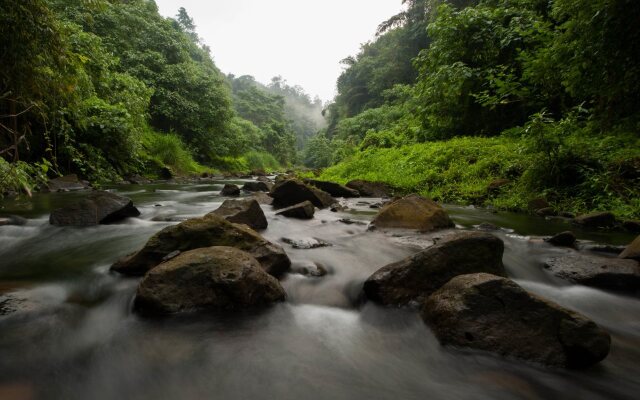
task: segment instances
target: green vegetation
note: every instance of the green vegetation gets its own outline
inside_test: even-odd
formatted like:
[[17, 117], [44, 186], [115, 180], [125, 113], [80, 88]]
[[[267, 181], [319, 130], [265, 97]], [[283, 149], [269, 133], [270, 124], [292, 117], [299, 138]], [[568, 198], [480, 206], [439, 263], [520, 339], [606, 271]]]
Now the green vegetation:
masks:
[[[378, 40], [364, 45], [357, 56], [345, 59], [346, 69], [338, 81], [338, 96], [327, 109], [329, 126], [310, 141], [303, 155], [307, 166], [328, 167], [321, 177], [343, 181], [359, 178], [383, 181], [407, 191], [418, 191], [446, 202], [485, 204], [511, 209], [525, 209], [529, 200], [543, 195], [559, 210], [578, 212], [610, 210], [623, 217], [640, 217], [640, 54], [633, 44], [640, 42], [640, 31], [633, 27], [640, 14], [640, 3], [628, 0], [404, 0], [407, 10], [380, 25]], [[487, 191], [490, 181], [506, 178], [510, 183], [496, 191]]]
[[[164, 165], [183, 175], [204, 172], [233, 161], [239, 169], [259, 168], [276, 169], [296, 162], [296, 126], [302, 126], [302, 137], [318, 130], [301, 123], [302, 117], [287, 106], [288, 100], [267, 88], [238, 92], [234, 80], [229, 81], [218, 69], [212, 60], [209, 48], [200, 42], [194, 22], [183, 7], [174, 19], [161, 17], [154, 0], [28, 0], [22, 1], [0, 0], [0, 149], [3, 177], [0, 181], [0, 194], [7, 190], [27, 190], [48, 177], [75, 172], [83, 178], [97, 183], [119, 180], [130, 174], [155, 175]], [[276, 78], [273, 90], [289, 93], [291, 88], [280, 78]], [[300, 88], [295, 88], [291, 95], [309, 99]], [[319, 115], [319, 104], [306, 102]]]

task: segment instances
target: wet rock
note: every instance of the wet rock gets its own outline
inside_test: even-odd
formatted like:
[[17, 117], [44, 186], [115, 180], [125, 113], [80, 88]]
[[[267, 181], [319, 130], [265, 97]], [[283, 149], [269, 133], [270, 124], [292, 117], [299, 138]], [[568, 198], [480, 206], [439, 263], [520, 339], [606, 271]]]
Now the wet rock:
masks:
[[441, 344], [487, 351], [511, 358], [517, 358], [550, 366], [576, 368], [586, 368], [601, 361], [608, 355], [611, 341], [609, 334], [585, 316], [529, 293], [511, 280], [486, 273], [456, 276], [426, 300], [421, 316], [431, 328]]
[[321, 239], [315, 238], [308, 238], [294, 239], [283, 237], [281, 240], [286, 243], [297, 249], [313, 249], [323, 247], [328, 247], [333, 245]]
[[132, 184], [138, 184], [138, 185], [151, 183], [152, 182], [148, 179], [136, 174], [132, 175], [125, 176], [125, 180], [131, 183]]
[[244, 225], [232, 223], [215, 214], [209, 214], [203, 217], [190, 219], [175, 225], [167, 227], [152, 236], [141, 250], [120, 260], [111, 266], [111, 270], [128, 275], [142, 275], [160, 263], [165, 256], [176, 250], [183, 252], [198, 248], [217, 246], [223, 246], [234, 247], [249, 253], [258, 260], [265, 271], [274, 276], [278, 276], [289, 270], [290, 261], [282, 247], [268, 241], [256, 232]]
[[256, 259], [248, 253], [232, 247], [210, 247], [188, 251], [162, 264], [148, 272], [142, 280], [138, 288], [135, 303], [136, 310], [157, 313], [173, 313], [205, 309], [222, 310], [234, 310], [266, 305], [285, 300], [285, 293], [278, 280], [264, 271]]
[[258, 230], [266, 229], [268, 225], [267, 220], [262, 209], [257, 201], [253, 199], [245, 199], [233, 200], [229, 199], [224, 201], [220, 207], [211, 213], [222, 217], [231, 222], [246, 225], [253, 229]]
[[75, 174], [65, 175], [65, 176], [53, 179], [48, 181], [47, 187], [45, 191], [55, 192], [62, 191], [70, 191], [85, 190], [90, 188], [88, 182], [79, 180], [78, 176]]
[[323, 277], [329, 273], [328, 269], [320, 263], [308, 261], [303, 263], [297, 263], [292, 266], [292, 272], [302, 275], [310, 277]]
[[607, 253], [611, 254], [618, 255], [624, 251], [625, 246], [614, 245], [604, 244], [590, 244], [588, 243], [581, 246], [579, 246], [579, 250], [594, 252], [599, 253]]
[[308, 200], [301, 203], [282, 209], [275, 214], [280, 215], [287, 217], [301, 219], [313, 219], [315, 211], [315, 206]]
[[433, 246], [395, 263], [390, 264], [380, 269], [364, 282], [364, 292], [367, 298], [384, 305], [404, 305], [414, 301], [421, 302], [455, 276], [480, 272], [486, 272], [505, 277], [505, 271], [502, 262], [504, 247], [502, 240], [490, 234], [482, 232], [458, 232], [443, 239]]
[[356, 224], [354, 225], [367, 225], [367, 222], [363, 221], [355, 220], [348, 218], [342, 218], [337, 221], [348, 225]]
[[283, 208], [298, 204], [308, 200], [315, 206], [321, 209], [329, 207], [337, 201], [327, 193], [316, 188], [305, 184], [301, 181], [296, 179], [290, 179], [275, 184], [270, 194], [274, 200], [273, 204], [275, 208]]
[[538, 197], [533, 199], [528, 202], [528, 209], [532, 211], [534, 211], [550, 207], [550, 205], [546, 199], [542, 197]]
[[394, 228], [415, 229], [422, 232], [427, 232], [446, 228], [450, 228], [455, 226], [444, 209], [434, 201], [415, 194], [413, 194], [385, 205], [378, 213], [371, 223], [378, 228]]
[[616, 222], [615, 216], [609, 212], [597, 212], [578, 216], [573, 221], [574, 224], [579, 225], [586, 227], [593, 228], [609, 228], [614, 226]]
[[25, 218], [18, 216], [12, 215], [11, 215], [4, 217], [0, 217], [0, 226], [7, 226], [11, 225], [16, 226], [23, 226], [27, 224], [28, 220]]
[[273, 198], [268, 195], [267, 193], [263, 192], [254, 192], [248, 198], [256, 200], [259, 204], [270, 205], [273, 203]]
[[254, 176], [263, 177], [267, 175], [267, 174], [264, 170], [260, 169], [255, 169], [251, 171], [250, 170], [250, 175]]
[[346, 198], [359, 197], [360, 195], [358, 191], [339, 184], [332, 182], [323, 181], [308, 179], [304, 182], [316, 187], [317, 188], [328, 193], [332, 196], [337, 197], [342, 197]]
[[640, 221], [634, 220], [627, 220], [622, 222], [622, 224], [623, 228], [629, 231], [629, 232], [640, 233]]
[[545, 268], [554, 275], [560, 278], [576, 283], [588, 286], [600, 287], [605, 289], [632, 290], [640, 289], [640, 266], [638, 261], [626, 259], [613, 258], [577, 253], [551, 258], [545, 262]]
[[535, 211], [535, 213], [537, 216], [544, 217], [555, 216], [558, 214], [557, 213], [554, 208], [550, 207], [545, 207], [547, 208], [542, 208]]
[[272, 182], [268, 177], [264, 176], [258, 176], [255, 181], [267, 183], [272, 183]]
[[375, 182], [363, 180], [352, 180], [346, 184], [346, 187], [358, 191], [359, 195], [365, 197], [390, 197], [394, 194], [392, 188], [388, 185], [382, 182]]
[[500, 229], [499, 227], [491, 223], [485, 222], [482, 223], [476, 226], [476, 229], [483, 231], [495, 231]]
[[254, 181], [256, 182], [247, 182], [243, 185], [242, 190], [250, 192], [268, 192], [272, 189], [272, 184], [264, 182], [258, 181]]
[[625, 249], [619, 256], [619, 258], [624, 259], [631, 259], [640, 260], [640, 236], [638, 236], [633, 242], [628, 245]]
[[50, 224], [58, 226], [88, 226], [113, 223], [129, 217], [136, 217], [141, 214], [129, 198], [123, 197], [110, 192], [98, 191], [90, 194], [84, 199], [74, 204], [54, 210], [49, 217]]
[[279, 183], [286, 180], [296, 179], [294, 175], [292, 174], [280, 174], [275, 177], [275, 183]]
[[557, 234], [545, 240], [547, 242], [555, 246], [572, 247], [576, 241], [576, 237], [574, 233], [570, 231], [566, 231]]
[[220, 193], [221, 196], [230, 197], [236, 197], [240, 195], [240, 189], [237, 185], [231, 184], [225, 184], [223, 188]]

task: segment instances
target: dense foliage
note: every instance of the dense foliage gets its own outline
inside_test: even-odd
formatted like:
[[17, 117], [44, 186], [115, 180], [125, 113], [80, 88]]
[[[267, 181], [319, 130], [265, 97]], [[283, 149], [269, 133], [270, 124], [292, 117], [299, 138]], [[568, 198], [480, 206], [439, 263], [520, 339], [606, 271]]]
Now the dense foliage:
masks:
[[[560, 207], [579, 212], [596, 209], [614, 209], [618, 214], [637, 217], [640, 213], [640, 134], [640, 48], [640, 31], [634, 21], [640, 20], [640, 2], [629, 0], [464, 0], [406, 0], [407, 10], [381, 25], [382, 36], [363, 46], [358, 56], [347, 58], [347, 67], [338, 81], [338, 96], [328, 108], [330, 126], [309, 143], [304, 160], [315, 168], [341, 163], [325, 172], [325, 178], [373, 178], [391, 183], [412, 182], [400, 186], [429, 193], [444, 201], [501, 205], [521, 209], [530, 198], [543, 195]], [[499, 197], [482, 195], [491, 179], [508, 179], [512, 182]], [[387, 169], [385, 163], [411, 162], [418, 157], [421, 161], [416, 169]], [[424, 36], [413, 34], [414, 43], [407, 39], [407, 32], [421, 32]], [[438, 164], [443, 156], [451, 165], [445, 168]], [[453, 174], [450, 166], [468, 167]], [[478, 139], [451, 140], [457, 137], [474, 137]], [[474, 151], [486, 147], [493, 152]]]
[[[154, 0], [28, 0], [22, 1], [0, 0], [0, 155], [10, 177], [0, 182], [1, 188], [28, 186], [38, 172], [46, 169], [44, 177], [73, 172], [93, 181], [110, 181], [134, 173], [154, 174], [163, 166], [169, 166], [177, 172], [194, 173], [207, 170], [199, 164], [217, 166], [223, 160], [236, 162], [240, 166], [272, 169], [295, 162], [295, 139], [290, 122], [283, 110], [284, 100], [265, 89], [238, 95], [212, 61], [209, 48], [201, 43], [193, 20], [182, 7], [174, 19], [161, 17]], [[251, 115], [250, 106], [264, 102], [269, 105]]]

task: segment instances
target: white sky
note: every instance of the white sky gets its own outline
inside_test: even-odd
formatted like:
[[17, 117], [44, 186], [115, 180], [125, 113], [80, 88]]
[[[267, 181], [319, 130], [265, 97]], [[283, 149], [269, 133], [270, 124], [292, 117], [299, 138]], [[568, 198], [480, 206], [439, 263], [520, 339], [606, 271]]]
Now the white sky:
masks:
[[377, 25], [402, 9], [400, 0], [174, 0], [155, 0], [163, 16], [174, 17], [180, 7], [185, 7], [197, 27], [197, 33], [211, 49], [216, 65], [225, 73], [237, 75], [253, 75], [259, 82], [268, 83], [273, 76], [280, 75], [291, 85], [301, 85], [311, 97], [318, 95], [324, 101], [333, 99], [335, 92], [335, 82], [343, 68], [339, 61], [350, 55], [356, 55], [361, 43], [373, 39]]

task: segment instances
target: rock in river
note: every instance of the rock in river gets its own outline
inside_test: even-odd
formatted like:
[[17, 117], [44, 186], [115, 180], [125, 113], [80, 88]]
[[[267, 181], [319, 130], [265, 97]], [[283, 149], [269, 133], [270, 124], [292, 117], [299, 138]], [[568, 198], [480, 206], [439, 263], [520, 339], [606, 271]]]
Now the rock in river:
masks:
[[608, 289], [631, 290], [640, 289], [640, 264], [635, 260], [603, 257], [575, 252], [571, 254], [557, 257], [552, 257], [545, 262], [545, 268], [557, 277], [588, 286], [600, 287]]
[[547, 242], [555, 246], [570, 247], [574, 245], [576, 241], [576, 237], [574, 233], [570, 231], [566, 231], [557, 234], [545, 240]]
[[216, 246], [225, 246], [234, 247], [249, 253], [258, 260], [264, 270], [273, 276], [278, 276], [289, 270], [291, 263], [283, 248], [268, 241], [256, 232], [244, 225], [231, 223], [219, 216], [213, 214], [209, 214], [203, 217], [190, 219], [179, 224], [167, 227], [152, 236], [141, 250], [118, 261], [110, 269], [128, 275], [142, 275], [160, 263], [164, 257], [177, 250], [183, 252], [198, 248]]
[[303, 202], [280, 210], [275, 215], [282, 215], [286, 217], [301, 219], [310, 219], [314, 217], [315, 207], [310, 201], [307, 200]]
[[577, 368], [588, 367], [604, 359], [609, 353], [611, 339], [608, 333], [584, 316], [529, 293], [511, 280], [489, 274], [479, 273], [455, 277], [427, 299], [422, 312], [423, 319], [431, 327], [441, 344], [487, 351], [508, 357], [522, 359], [550, 366]]
[[342, 197], [346, 198], [359, 197], [360, 195], [358, 191], [341, 185], [333, 182], [323, 181], [309, 179], [304, 182], [316, 187], [317, 188], [328, 193], [332, 196], [337, 197]]
[[382, 182], [375, 182], [363, 180], [352, 180], [346, 184], [346, 187], [358, 191], [360, 196], [369, 197], [391, 197], [393, 190], [386, 184]]
[[638, 236], [633, 242], [628, 245], [625, 249], [619, 256], [619, 258], [626, 259], [631, 259], [640, 260], [640, 236]]
[[136, 217], [140, 215], [139, 210], [135, 207], [130, 199], [105, 191], [99, 191], [90, 194], [84, 199], [78, 202], [65, 207], [54, 210], [50, 216], [50, 224], [58, 226], [88, 226], [112, 223], [130, 217]]
[[274, 200], [273, 205], [276, 208], [283, 208], [298, 204], [308, 200], [315, 206], [321, 209], [329, 207], [337, 201], [327, 193], [314, 187], [305, 184], [301, 181], [296, 179], [290, 179], [276, 183], [270, 193]]
[[268, 192], [272, 189], [272, 184], [266, 182], [258, 181], [254, 181], [252, 182], [247, 182], [243, 185], [242, 189], [249, 192], [257, 192], [261, 191], [264, 192]]
[[134, 307], [140, 311], [159, 313], [172, 313], [205, 309], [224, 310], [241, 309], [265, 305], [284, 300], [285, 293], [278, 280], [264, 271], [256, 259], [248, 253], [232, 247], [208, 247], [185, 252], [149, 271], [142, 280], [138, 288]]
[[219, 208], [210, 213], [223, 217], [227, 220], [234, 223], [244, 224], [255, 230], [267, 229], [268, 223], [263, 211], [257, 201], [253, 199], [229, 200], [225, 200]]
[[505, 272], [502, 262], [504, 247], [502, 240], [488, 233], [480, 232], [459, 232], [445, 238], [433, 246], [398, 262], [390, 264], [380, 269], [364, 282], [364, 294], [371, 300], [386, 305], [404, 305], [412, 301], [420, 302], [455, 276], [479, 272], [484, 272], [504, 276]]
[[433, 231], [438, 229], [451, 228], [455, 226], [444, 209], [434, 201], [415, 194], [413, 194], [391, 202], [382, 207], [371, 223], [377, 228], [397, 228], [414, 229], [424, 232]]
[[237, 185], [231, 184], [225, 184], [223, 188], [220, 193], [221, 196], [232, 197], [236, 197], [240, 195], [240, 189]]
[[593, 228], [609, 228], [614, 226], [616, 222], [616, 218], [612, 213], [608, 212], [597, 212], [583, 215], [581, 215], [575, 218], [573, 222], [574, 224], [579, 225], [586, 227]]

